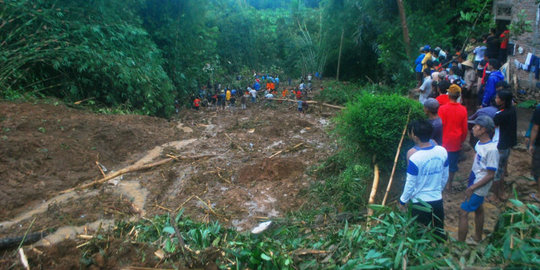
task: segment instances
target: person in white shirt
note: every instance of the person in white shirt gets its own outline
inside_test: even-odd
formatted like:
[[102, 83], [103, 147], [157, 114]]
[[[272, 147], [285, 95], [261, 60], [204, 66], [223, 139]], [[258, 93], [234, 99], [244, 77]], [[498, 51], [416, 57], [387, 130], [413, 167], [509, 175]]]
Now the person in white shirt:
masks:
[[432, 89], [432, 85], [431, 72], [429, 69], [427, 69], [423, 71], [424, 75], [424, 79], [422, 84], [417, 90], [419, 93], [419, 102], [423, 105], [431, 93]]
[[399, 201], [403, 211], [404, 205], [410, 202], [416, 205], [423, 205], [422, 201], [431, 206], [431, 211], [427, 212], [414, 208], [412, 210], [412, 215], [417, 217], [417, 221], [427, 226], [430, 224], [436, 228], [436, 233], [442, 240], [445, 239], [444, 226], [444, 211], [442, 193], [448, 179], [449, 172], [448, 153], [442, 146], [438, 146], [434, 142], [430, 140], [433, 128], [431, 124], [426, 120], [419, 120], [412, 123], [409, 128], [409, 137], [414, 141], [415, 146], [408, 151], [407, 156], [408, 164], [406, 181], [403, 192]]
[[468, 231], [468, 215], [471, 211], [475, 213], [475, 235], [474, 240], [478, 242], [482, 240], [483, 227], [484, 221], [484, 213], [483, 206], [484, 198], [488, 193], [493, 181], [498, 166], [499, 158], [499, 152], [497, 148], [497, 143], [492, 141], [492, 137], [495, 127], [493, 120], [489, 116], [483, 115], [474, 120], [473, 135], [479, 140], [475, 147], [476, 155], [472, 167], [467, 190], [465, 192], [466, 197], [460, 208], [459, 216], [458, 241], [465, 241]]
[[248, 88], [249, 94], [251, 95], [251, 99], [252, 103], [255, 103], [256, 102], [257, 92], [256, 90], [249, 87]]

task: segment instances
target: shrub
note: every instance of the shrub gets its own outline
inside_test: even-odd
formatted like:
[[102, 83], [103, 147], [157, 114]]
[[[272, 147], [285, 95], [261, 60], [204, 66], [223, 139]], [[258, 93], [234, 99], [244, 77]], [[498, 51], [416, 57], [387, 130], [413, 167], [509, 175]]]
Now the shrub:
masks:
[[409, 110], [410, 110], [410, 120], [420, 119], [425, 117], [422, 107], [419, 102], [397, 95], [383, 95], [363, 94], [357, 98], [357, 100], [348, 104], [346, 109], [337, 117], [336, 133], [340, 135], [341, 143], [355, 152], [359, 155], [370, 156], [376, 155], [376, 159], [382, 166], [390, 164], [393, 160], [401, 135], [403, 128], [406, 123]]

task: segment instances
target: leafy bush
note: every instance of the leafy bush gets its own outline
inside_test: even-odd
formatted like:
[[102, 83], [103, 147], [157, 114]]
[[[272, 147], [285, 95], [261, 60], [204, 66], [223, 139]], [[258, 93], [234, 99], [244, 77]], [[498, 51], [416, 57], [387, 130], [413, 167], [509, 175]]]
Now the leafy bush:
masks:
[[533, 204], [525, 204], [519, 200], [511, 199], [512, 206], [500, 215], [494, 232], [489, 239], [491, 244], [502, 249], [503, 258], [508, 261], [508, 265], [513, 267], [528, 268], [534, 268], [540, 265], [540, 208]]
[[396, 151], [404, 125], [406, 124], [408, 112], [410, 111], [410, 120], [420, 119], [425, 117], [422, 107], [419, 102], [397, 95], [375, 95], [366, 93], [358, 97], [356, 101], [349, 103], [346, 108], [337, 118], [336, 132], [340, 137], [342, 145], [351, 149], [358, 154], [370, 157], [376, 155], [377, 161], [384, 165], [392, 162]]
[[13, 91], [40, 93], [73, 100], [93, 98], [102, 103], [115, 106], [123, 104], [149, 114], [165, 116], [171, 113], [173, 109], [172, 83], [162, 68], [161, 53], [151, 41], [131, 7], [139, 3], [135, 0], [126, 2], [110, 1], [20, 1], [6, 0], [0, 7], [2, 18], [0, 37], [3, 42], [0, 52], [0, 87], [8, 92]]

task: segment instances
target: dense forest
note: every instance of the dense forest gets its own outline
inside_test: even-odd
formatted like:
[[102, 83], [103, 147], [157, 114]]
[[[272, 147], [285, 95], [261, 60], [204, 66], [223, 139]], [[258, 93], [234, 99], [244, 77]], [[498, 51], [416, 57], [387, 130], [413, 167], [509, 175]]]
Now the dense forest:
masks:
[[0, 86], [3, 98], [14, 99], [23, 95], [54, 96], [72, 101], [90, 99], [107, 106], [123, 106], [145, 114], [168, 116], [172, 110], [175, 97], [186, 103], [187, 97], [203, 85], [240, 83], [232, 79], [241, 74], [246, 78], [256, 72], [277, 74], [283, 79], [319, 72], [324, 76], [347, 80], [380, 82], [387, 85], [408, 84], [413, 72], [411, 62], [419, 47], [425, 44], [433, 44], [449, 51], [459, 48], [473, 29], [475, 35], [486, 32], [491, 18], [484, 1], [478, 0], [439, 1], [429, 0], [403, 1], [410, 45], [404, 42], [398, 3], [402, 1], [387, 0], [188, 0], [66, 1], [2, 0], [0, 7]]

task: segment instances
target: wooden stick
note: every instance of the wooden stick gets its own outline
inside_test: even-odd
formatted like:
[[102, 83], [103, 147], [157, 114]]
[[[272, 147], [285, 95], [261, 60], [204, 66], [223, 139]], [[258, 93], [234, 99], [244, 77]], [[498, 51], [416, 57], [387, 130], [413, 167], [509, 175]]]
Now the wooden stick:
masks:
[[377, 163], [375, 163], [374, 168], [374, 177], [372, 187], [369, 198], [368, 205], [367, 213], [368, 217], [372, 215], [373, 215], [373, 209], [369, 207], [369, 205], [374, 203], [376, 193], [379, 181], [379, 168]]
[[102, 168], [101, 167], [99, 162], [97, 161], [95, 162], [98, 168], [103, 176], [104, 177], [106, 177], [106, 175]]
[[300, 143], [290, 148], [284, 149], [281, 150], [273, 154], [268, 158], [271, 159], [276, 156], [284, 152], [289, 152], [295, 149], [296, 149], [302, 145], [304, 144], [302, 143]]
[[217, 173], [218, 177], [224, 181], [229, 184], [231, 184], [233, 183], [229, 180], [228, 180], [222, 176], [221, 175], [219, 171], [217, 171]]
[[226, 133], [224, 133], [227, 138], [233, 143], [234, 143], [234, 145], [238, 147], [241, 151], [245, 152], [245, 151], [239, 144], [235, 143], [233, 139]]
[[26, 270], [30, 270], [30, 267], [26, 256], [23, 249], [21, 248], [19, 248], [18, 251], [22, 265], [24, 266]]
[[196, 198], [204, 204], [209, 210], [209, 211], [217, 217], [220, 217], [226, 220], [227, 222], [228, 220], [228, 219], [222, 215], [219, 214], [215, 212], [211, 206], [210, 205], [210, 204], [201, 199], [199, 196], [195, 196], [195, 198]]
[[386, 202], [393, 180], [400, 151], [404, 138], [407, 128], [410, 118], [411, 109], [410, 108], [407, 116], [407, 120], [404, 126], [399, 144], [396, 153], [391, 174], [382, 203], [383, 207], [386, 203]]
[[164, 159], [153, 163], [135, 166], [133, 165], [120, 170], [109, 174], [105, 177], [87, 184], [82, 185], [78, 187], [71, 188], [60, 192], [62, 194], [73, 191], [77, 189], [85, 189], [91, 187], [95, 185], [101, 184], [126, 173], [142, 170], [148, 169], [154, 167], [165, 164], [171, 161], [175, 160], [196, 159], [216, 156], [214, 155], [202, 155], [198, 156], [175, 156], [171, 158]]

